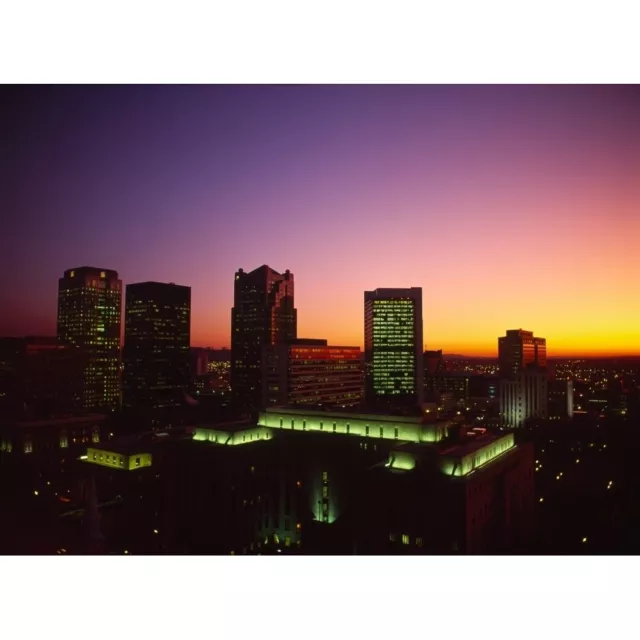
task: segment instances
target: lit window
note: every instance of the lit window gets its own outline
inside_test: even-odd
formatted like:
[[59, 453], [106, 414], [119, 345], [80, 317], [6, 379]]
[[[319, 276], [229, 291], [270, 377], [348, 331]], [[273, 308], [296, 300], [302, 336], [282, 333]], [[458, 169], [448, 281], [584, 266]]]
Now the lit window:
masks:
[[410, 541], [409, 535], [405, 534], [402, 534], [402, 544], [407, 545], [411, 542]]

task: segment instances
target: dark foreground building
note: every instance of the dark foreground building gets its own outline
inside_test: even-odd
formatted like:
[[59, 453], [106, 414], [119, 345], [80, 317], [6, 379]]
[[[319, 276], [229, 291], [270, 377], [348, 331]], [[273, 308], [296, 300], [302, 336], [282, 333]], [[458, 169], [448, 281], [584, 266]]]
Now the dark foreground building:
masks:
[[0, 338], [0, 417], [10, 417], [29, 419], [43, 419], [76, 415], [84, 412], [83, 401], [83, 378], [85, 361], [80, 350], [68, 345], [60, 344], [56, 337], [27, 337], [23, 338]]
[[85, 477], [95, 485], [95, 501], [102, 506], [101, 532], [105, 552], [217, 554], [286, 553], [327, 554], [446, 553], [484, 553], [523, 550], [530, 529], [533, 494], [533, 455], [528, 445], [516, 445], [512, 433], [465, 428], [456, 420], [425, 421], [419, 417], [327, 412], [278, 407], [261, 414], [257, 425], [239, 422], [144, 434], [122, 441], [89, 446], [81, 463]]

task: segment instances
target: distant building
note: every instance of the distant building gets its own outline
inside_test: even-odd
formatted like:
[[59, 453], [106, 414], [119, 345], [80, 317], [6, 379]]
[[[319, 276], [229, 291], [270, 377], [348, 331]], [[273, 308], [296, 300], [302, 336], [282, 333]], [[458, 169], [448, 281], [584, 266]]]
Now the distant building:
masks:
[[191, 372], [192, 376], [201, 376], [208, 373], [208, 366], [210, 359], [209, 353], [210, 349], [199, 347], [191, 347], [190, 351], [191, 361]]
[[443, 358], [443, 354], [442, 350], [425, 350], [423, 355], [425, 375], [425, 378], [434, 376], [439, 373], [445, 370], [445, 364]]
[[476, 399], [484, 399], [490, 401], [497, 400], [499, 393], [499, 384], [500, 380], [497, 376], [489, 375], [474, 375], [469, 378], [469, 397]]
[[536, 366], [541, 369], [545, 369], [547, 365], [546, 338], [534, 337], [533, 332], [520, 329], [506, 331], [506, 335], [498, 338], [499, 372], [500, 377], [513, 379], [519, 372], [530, 366]]
[[83, 371], [79, 381], [82, 391], [82, 403], [84, 410], [112, 411], [120, 407], [120, 349], [122, 284], [116, 271], [87, 267], [66, 270], [59, 280], [57, 334], [60, 343], [78, 349], [84, 359]]
[[425, 393], [430, 393], [446, 391], [452, 392], [457, 402], [464, 403], [469, 399], [470, 393], [469, 387], [470, 381], [474, 376], [461, 372], [454, 371], [450, 372], [444, 371], [425, 377]]
[[180, 405], [190, 384], [190, 339], [191, 287], [155, 282], [128, 284], [126, 292], [123, 397], [125, 407], [131, 409], [159, 409]]
[[360, 347], [327, 346], [327, 340], [309, 340], [297, 339], [288, 344], [272, 345], [265, 348], [263, 360], [263, 406], [299, 404], [333, 406], [355, 406], [362, 402], [364, 382]]
[[38, 464], [42, 465], [42, 460], [66, 453], [69, 457], [77, 456], [86, 449], [87, 444], [101, 442], [101, 429], [105, 420], [106, 416], [101, 414], [86, 414], [82, 416], [39, 420], [20, 420], [0, 422], [0, 452], [17, 456], [26, 456], [31, 459], [36, 459]]
[[297, 337], [297, 314], [294, 304], [294, 275], [288, 270], [281, 274], [264, 265], [247, 274], [241, 269], [235, 274], [234, 289], [234, 306], [232, 310], [231, 361], [231, 379], [232, 395], [235, 403], [249, 412], [258, 410], [262, 402], [262, 363], [263, 349], [270, 345], [285, 343]]
[[503, 425], [512, 428], [524, 427], [528, 420], [537, 419], [545, 420], [548, 416], [548, 397], [547, 376], [545, 371], [534, 367], [518, 372], [512, 379], [502, 379], [500, 386], [500, 411]]
[[364, 292], [365, 318], [365, 400], [367, 405], [380, 407], [417, 406], [422, 403], [424, 389], [422, 304], [422, 288], [413, 288], [403, 289], [380, 289]]
[[569, 380], [556, 379], [548, 381], [548, 411], [550, 420], [565, 420], [573, 417], [573, 408], [574, 398], [573, 381]]

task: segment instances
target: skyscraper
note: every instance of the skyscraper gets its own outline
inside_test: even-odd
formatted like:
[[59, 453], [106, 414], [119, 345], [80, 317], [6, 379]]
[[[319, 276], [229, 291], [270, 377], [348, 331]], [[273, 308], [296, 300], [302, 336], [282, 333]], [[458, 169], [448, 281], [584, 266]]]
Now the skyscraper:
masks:
[[77, 348], [82, 358], [82, 370], [80, 384], [83, 410], [114, 410], [120, 406], [120, 345], [122, 286], [116, 271], [88, 267], [66, 270], [59, 280], [57, 333], [59, 342]]
[[129, 284], [126, 289], [123, 399], [125, 408], [146, 409], [160, 409], [181, 404], [185, 392], [190, 382], [190, 331], [191, 287], [155, 282]]
[[389, 408], [396, 406], [417, 405], [422, 404], [424, 374], [423, 359], [422, 289], [414, 287], [403, 289], [380, 289], [365, 292], [365, 400], [368, 405]]
[[544, 370], [547, 364], [546, 347], [546, 339], [534, 337], [533, 332], [520, 329], [506, 330], [506, 335], [498, 338], [499, 374], [501, 378], [514, 378], [516, 374], [530, 366], [534, 365]]
[[234, 402], [239, 406], [250, 411], [257, 411], [262, 406], [262, 366], [263, 348], [269, 345], [285, 343], [297, 337], [297, 314], [294, 304], [294, 275], [288, 270], [281, 274], [264, 265], [247, 274], [241, 269], [235, 274], [234, 289], [234, 306], [232, 310], [232, 331], [231, 342], [232, 348], [231, 383]]

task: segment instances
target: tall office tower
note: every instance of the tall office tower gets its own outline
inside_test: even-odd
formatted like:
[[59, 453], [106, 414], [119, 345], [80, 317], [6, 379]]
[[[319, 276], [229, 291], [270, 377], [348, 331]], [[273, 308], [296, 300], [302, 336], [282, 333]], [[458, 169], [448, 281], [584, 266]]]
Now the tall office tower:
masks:
[[423, 357], [422, 288], [413, 287], [405, 289], [380, 289], [365, 292], [365, 400], [368, 406], [388, 409], [401, 406], [422, 405], [424, 378]]
[[83, 410], [116, 410], [120, 405], [120, 347], [122, 284], [116, 271], [88, 267], [66, 270], [59, 280], [57, 334], [59, 342], [77, 348], [84, 361], [80, 384]]
[[363, 373], [360, 347], [328, 346], [326, 340], [297, 339], [288, 344], [271, 345], [266, 347], [263, 359], [263, 406], [286, 405], [315, 405], [349, 407], [357, 406], [361, 403], [363, 394]]
[[546, 339], [534, 337], [533, 332], [517, 329], [506, 331], [506, 336], [498, 338], [499, 372], [501, 378], [512, 378], [520, 371], [534, 364], [543, 370], [547, 364]]
[[548, 384], [546, 372], [535, 366], [517, 372], [512, 378], [502, 380], [500, 386], [500, 411], [503, 425], [512, 428], [524, 426], [529, 419], [546, 419], [548, 415]]
[[231, 362], [231, 385], [234, 402], [239, 406], [249, 411], [255, 411], [262, 407], [262, 360], [264, 346], [285, 343], [297, 337], [297, 312], [294, 306], [294, 275], [288, 270], [281, 274], [264, 265], [247, 274], [241, 269], [235, 274], [234, 291], [234, 306], [232, 311]]
[[190, 383], [190, 334], [191, 288], [170, 283], [145, 282], [128, 285], [126, 289], [123, 399], [125, 408], [145, 410], [165, 408], [181, 404]]

